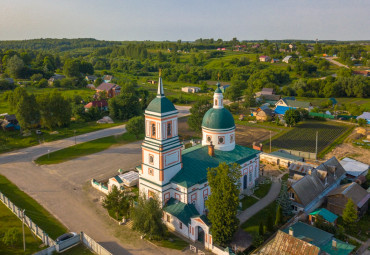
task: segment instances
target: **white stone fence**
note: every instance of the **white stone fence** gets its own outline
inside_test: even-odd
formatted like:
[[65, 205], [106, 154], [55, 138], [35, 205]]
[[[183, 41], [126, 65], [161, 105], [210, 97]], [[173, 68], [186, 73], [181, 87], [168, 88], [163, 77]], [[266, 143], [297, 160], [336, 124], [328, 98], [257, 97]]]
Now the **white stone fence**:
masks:
[[98, 190], [106, 194], [108, 194], [109, 193], [108, 188], [109, 187], [107, 187], [101, 183], [96, 181], [97, 180], [93, 179], [91, 181], [92, 188], [93, 187]]
[[81, 241], [84, 245], [97, 254], [102, 255], [112, 255], [112, 253], [111, 253], [98, 243], [86, 234], [82, 232], [81, 231], [80, 238], [81, 236]]
[[[48, 246], [54, 246], [56, 242], [52, 239], [37, 225], [26, 215], [24, 215], [24, 221], [26, 225], [39, 239], [41, 239], [44, 244]], [[22, 210], [9, 200], [4, 194], [0, 192], [0, 200], [21, 220], [23, 220], [23, 214]]]

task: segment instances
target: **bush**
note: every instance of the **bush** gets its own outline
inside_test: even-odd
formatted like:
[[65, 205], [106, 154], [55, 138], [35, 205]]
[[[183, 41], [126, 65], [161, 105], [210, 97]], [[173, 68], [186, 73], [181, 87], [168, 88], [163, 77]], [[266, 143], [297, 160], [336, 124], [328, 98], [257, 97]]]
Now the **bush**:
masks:
[[6, 231], [2, 239], [2, 243], [3, 242], [5, 246], [9, 246], [13, 247], [20, 242], [21, 238], [21, 234], [19, 230], [17, 228], [13, 227], [13, 228], [8, 229], [7, 233]]
[[[134, 134], [137, 139], [140, 135], [145, 133], [145, 120], [143, 116], [138, 116], [130, 119], [126, 125], [126, 129], [128, 133]], [[172, 133], [172, 130], [171, 131]]]

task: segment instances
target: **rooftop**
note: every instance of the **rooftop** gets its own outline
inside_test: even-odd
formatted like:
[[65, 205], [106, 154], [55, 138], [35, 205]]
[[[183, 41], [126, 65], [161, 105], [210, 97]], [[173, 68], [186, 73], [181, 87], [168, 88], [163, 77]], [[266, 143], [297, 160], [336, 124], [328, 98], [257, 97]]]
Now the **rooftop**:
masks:
[[337, 195], [337, 194], [341, 194], [348, 198], [352, 199], [355, 204], [359, 207], [361, 208], [370, 198], [370, 194], [363, 188], [358, 184], [354, 182], [346, 184], [340, 186], [334, 190], [329, 193], [328, 196]]
[[335, 221], [338, 217], [337, 215], [324, 208], [321, 208], [317, 210], [309, 214], [311, 215], [315, 215], [313, 216], [319, 215], [323, 217], [324, 219], [325, 220], [331, 223], [334, 223]]
[[289, 159], [298, 161], [302, 161], [303, 163], [303, 157], [296, 156], [282, 150], [278, 150], [278, 151], [271, 152], [270, 154], [275, 156], [282, 157]]
[[172, 215], [177, 218], [183, 223], [184, 223], [187, 227], [190, 222], [191, 218], [195, 216], [199, 216], [200, 215], [193, 203], [186, 204], [177, 200], [173, 198], [170, 198], [167, 202], [165, 206], [163, 208], [164, 211]]
[[197, 145], [193, 147], [183, 150], [182, 157], [183, 168], [173, 177], [171, 181], [180, 185], [187, 188], [199, 183], [203, 183], [207, 182], [207, 169], [217, 167], [220, 163], [224, 162], [228, 164], [235, 163], [241, 164], [255, 157], [260, 151], [238, 145], [235, 145], [235, 149], [231, 151], [225, 151], [215, 150], [215, 156], [213, 157], [209, 156], [208, 151], [208, 146]]
[[344, 169], [346, 170], [347, 174], [351, 175], [356, 177], [360, 175], [369, 169], [369, 165], [363, 163], [353, 159], [349, 158], [345, 157], [347, 158], [343, 158], [340, 162]]

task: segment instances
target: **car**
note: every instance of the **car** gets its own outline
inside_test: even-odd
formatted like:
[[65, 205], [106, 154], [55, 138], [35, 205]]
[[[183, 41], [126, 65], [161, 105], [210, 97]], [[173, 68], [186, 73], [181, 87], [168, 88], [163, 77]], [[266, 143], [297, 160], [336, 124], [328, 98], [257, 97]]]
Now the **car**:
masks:
[[77, 235], [77, 233], [73, 232], [68, 232], [70, 233], [66, 233], [60, 236], [56, 239], [56, 243], [60, 243], [61, 242], [69, 239]]
[[39, 135], [43, 134], [42, 133], [42, 131], [40, 130], [36, 130], [36, 134]]

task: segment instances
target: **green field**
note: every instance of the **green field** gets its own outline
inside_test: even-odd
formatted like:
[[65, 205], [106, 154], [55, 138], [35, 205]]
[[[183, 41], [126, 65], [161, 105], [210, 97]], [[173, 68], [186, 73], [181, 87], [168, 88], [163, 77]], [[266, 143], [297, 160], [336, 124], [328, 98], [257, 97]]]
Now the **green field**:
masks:
[[53, 216], [37, 202], [32, 198], [22, 191], [15, 185], [9, 181], [6, 177], [0, 175], [0, 191], [12, 201], [16, 205], [20, 208], [25, 209], [25, 214], [35, 223], [42, 229], [53, 239], [54, 239], [68, 231], [64, 225], [63, 225]]
[[0, 240], [0, 254], [14, 255], [23, 254], [32, 254], [45, 248], [38, 248], [42, 244], [41, 240], [34, 236], [28, 228], [29, 227], [25, 226], [26, 251], [24, 252], [23, 248], [22, 237], [22, 223], [20, 219], [12, 213], [10, 209], [5, 206], [1, 201], [0, 203], [0, 237], [2, 237], [8, 229], [12, 228], [16, 228], [19, 233], [19, 239], [13, 247], [7, 246]]
[[[339, 105], [350, 103], [350, 104], [354, 104], [358, 105], [363, 106], [369, 111], [370, 111], [370, 98], [335, 98], [337, 101]], [[328, 101], [328, 98], [316, 98], [300, 97], [296, 97], [296, 100], [301, 101], [307, 101], [312, 103], [314, 105], [312, 106], [318, 107], [323, 103]]]
[[114, 145], [121, 145], [139, 140], [135, 136], [129, 133], [122, 134], [124, 135], [111, 136], [98, 139], [68, 147], [42, 156], [35, 160], [35, 163], [42, 165], [45, 164], [55, 164], [74, 159], [80, 157], [88, 155], [102, 151]]
[[345, 132], [350, 128], [349, 126], [340, 124], [333, 122], [325, 122], [311, 121], [309, 122], [304, 122], [298, 125], [282, 135], [272, 140], [272, 147], [275, 149], [288, 149], [300, 151], [310, 152], [314, 153], [316, 144], [316, 133], [318, 130], [318, 152], [320, 152], [332, 143]]

